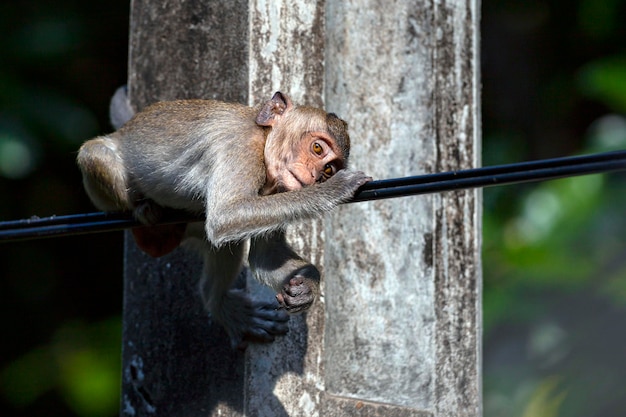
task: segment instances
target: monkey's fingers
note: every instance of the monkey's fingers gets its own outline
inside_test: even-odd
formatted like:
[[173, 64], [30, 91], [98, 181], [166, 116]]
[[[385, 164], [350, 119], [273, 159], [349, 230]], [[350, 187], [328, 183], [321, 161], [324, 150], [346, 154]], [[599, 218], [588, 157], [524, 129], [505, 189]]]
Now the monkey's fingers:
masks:
[[288, 326], [289, 316], [286, 312], [276, 309], [276, 305], [263, 302], [253, 303], [253, 310], [248, 322], [247, 327], [244, 332], [244, 339], [253, 342], [272, 342], [276, 336], [285, 335], [288, 331]]
[[274, 341], [277, 336], [283, 335], [287, 333], [286, 330], [279, 334], [275, 334], [270, 332], [266, 329], [260, 328], [255, 328], [245, 333], [243, 343], [251, 342], [254, 343], [269, 343]]
[[[288, 324], [287, 326], [288, 315], [284, 312], [282, 312], [282, 316], [287, 319], [285, 321], [265, 320], [257, 318], [253, 319], [251, 323], [239, 334], [235, 335], [231, 335], [231, 346], [235, 349], [244, 351], [250, 343], [269, 343], [274, 341], [277, 336], [285, 335], [288, 331]], [[274, 310], [276, 312], [280, 311]]]
[[289, 315], [284, 312], [280, 310], [280, 306], [275, 303], [268, 303], [262, 301], [253, 303], [251, 307], [253, 310], [253, 318], [257, 318], [263, 320], [278, 322], [285, 322], [289, 321]]

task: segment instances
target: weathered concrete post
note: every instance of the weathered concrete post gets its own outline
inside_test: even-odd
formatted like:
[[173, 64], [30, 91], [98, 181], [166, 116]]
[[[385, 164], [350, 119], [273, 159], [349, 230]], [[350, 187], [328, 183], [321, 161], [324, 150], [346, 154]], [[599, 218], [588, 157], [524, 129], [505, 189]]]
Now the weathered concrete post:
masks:
[[[181, 250], [155, 261], [140, 253], [127, 237], [124, 313], [123, 416], [449, 416], [480, 416], [480, 199], [475, 191], [346, 205], [330, 218], [295, 228], [289, 234], [296, 247], [324, 270], [324, 296], [308, 314], [292, 317], [289, 335], [268, 346], [251, 346], [244, 356], [231, 350], [222, 330], [210, 322], [195, 291], [200, 264]], [[129, 82], [132, 102], [140, 108], [153, 100], [192, 97], [217, 98], [256, 104], [279, 89], [290, 94], [296, 103], [324, 106], [349, 121], [353, 141], [352, 166], [381, 178], [472, 167], [479, 163], [478, 0], [421, 2], [365, 0], [289, 1], [201, 1], [132, 0]]]
[[[481, 272], [480, 263], [480, 195], [476, 190], [343, 206], [326, 226], [326, 325], [324, 355], [327, 399], [326, 415], [361, 415], [352, 410], [363, 400], [364, 415], [391, 415], [478, 416], [481, 412], [480, 381]], [[351, 122], [351, 134], [355, 138], [354, 165], [380, 179], [476, 167], [480, 160], [478, 20], [478, 0], [432, 1], [327, 0], [326, 97], [327, 108], [345, 116]], [[375, 403], [392, 405], [381, 410]]]
[[[216, 415], [243, 416], [243, 391], [244, 363], [242, 355], [232, 350], [222, 329], [211, 322], [201, 304], [196, 283], [202, 267], [199, 260], [180, 249], [163, 258], [152, 259], [138, 250], [128, 232], [126, 236], [123, 341], [123, 371], [121, 416], [148, 416], [187, 417]], [[211, 2], [201, 1], [131, 0], [131, 10], [128, 81], [131, 101], [137, 109], [158, 100], [181, 98], [215, 98], [246, 103], [248, 99], [248, 2], [240, 0]]]

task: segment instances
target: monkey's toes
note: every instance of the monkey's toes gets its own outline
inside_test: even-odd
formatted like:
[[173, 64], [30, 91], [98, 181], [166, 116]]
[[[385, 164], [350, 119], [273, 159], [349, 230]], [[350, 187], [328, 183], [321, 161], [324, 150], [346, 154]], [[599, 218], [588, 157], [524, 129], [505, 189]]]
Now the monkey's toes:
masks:
[[163, 215], [163, 210], [161, 206], [151, 200], [146, 199], [137, 205], [134, 209], [134, 215], [137, 220], [144, 224], [149, 225], [153, 225], [159, 222]]
[[283, 287], [281, 293], [277, 294], [276, 298], [282, 308], [283, 308], [290, 313], [295, 313], [303, 311], [310, 308], [315, 299], [315, 293], [307, 279], [301, 276], [295, 276], [288, 281]]

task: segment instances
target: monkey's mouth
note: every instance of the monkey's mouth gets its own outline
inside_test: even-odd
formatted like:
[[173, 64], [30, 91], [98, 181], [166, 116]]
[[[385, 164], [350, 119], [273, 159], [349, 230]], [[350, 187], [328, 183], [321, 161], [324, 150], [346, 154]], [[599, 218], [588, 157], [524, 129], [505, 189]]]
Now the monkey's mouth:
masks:
[[288, 181], [285, 181], [286, 188], [291, 189], [295, 189], [304, 188], [307, 184], [300, 180], [300, 179], [292, 170], [288, 169], [287, 170], [287, 171], [290, 175], [291, 178], [288, 179]]

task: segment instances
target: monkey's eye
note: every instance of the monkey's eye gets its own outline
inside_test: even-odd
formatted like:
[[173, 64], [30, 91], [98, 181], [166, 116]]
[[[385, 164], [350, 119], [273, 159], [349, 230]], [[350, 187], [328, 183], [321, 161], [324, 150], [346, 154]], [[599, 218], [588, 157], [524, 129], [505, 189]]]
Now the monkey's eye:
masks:
[[323, 153], [323, 149], [321, 145], [317, 142], [316, 142], [312, 145], [312, 149], [315, 154], [320, 155]]
[[331, 177], [334, 173], [334, 167], [330, 164], [325, 164], [323, 172], [325, 177], [327, 178]]

